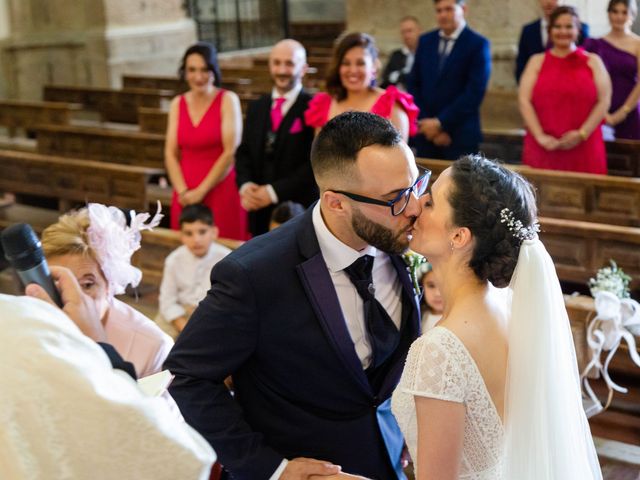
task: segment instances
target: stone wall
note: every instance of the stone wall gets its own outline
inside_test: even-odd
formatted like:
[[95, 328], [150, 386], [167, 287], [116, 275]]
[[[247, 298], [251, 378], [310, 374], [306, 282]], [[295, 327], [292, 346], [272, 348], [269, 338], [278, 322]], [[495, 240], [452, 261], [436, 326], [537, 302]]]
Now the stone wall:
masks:
[[42, 85], [49, 83], [119, 87], [122, 73], [143, 73], [174, 74], [178, 61], [186, 46], [195, 41], [195, 25], [185, 17], [181, 0], [0, 0], [0, 17], [4, 5], [8, 20], [5, 39], [0, 38], [0, 75], [5, 79], [3, 95], [11, 98], [30, 99], [41, 99]]
[[342, 22], [346, 21], [345, 1], [341, 0], [289, 0], [289, 17], [291, 22]]
[[[514, 69], [518, 38], [522, 26], [540, 16], [538, 0], [467, 0], [467, 20], [470, 27], [490, 39], [492, 47], [493, 68], [491, 80], [491, 88], [502, 89], [515, 89]], [[392, 50], [401, 46], [398, 31], [399, 20], [406, 15], [413, 15], [420, 19], [425, 32], [436, 27], [433, 0], [423, 0], [418, 2], [407, 0], [346, 0], [346, 6], [348, 31], [365, 31], [375, 36], [383, 57]], [[581, 15], [591, 25], [594, 36], [602, 36], [608, 29], [606, 10], [607, 0], [578, 0], [571, 3], [577, 7]]]
[[[0, 0], [0, 44], [8, 38], [10, 34], [9, 13], [7, 0]], [[1, 53], [0, 56], [0, 98], [7, 96], [8, 84], [8, 76], [3, 63]]]

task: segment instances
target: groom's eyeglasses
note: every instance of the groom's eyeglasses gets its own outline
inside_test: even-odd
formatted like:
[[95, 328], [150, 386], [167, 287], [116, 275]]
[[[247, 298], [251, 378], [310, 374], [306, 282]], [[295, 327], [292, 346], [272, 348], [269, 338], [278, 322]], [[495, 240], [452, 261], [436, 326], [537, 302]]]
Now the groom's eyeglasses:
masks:
[[427, 169], [420, 169], [420, 174], [418, 178], [412, 186], [403, 190], [391, 201], [386, 201], [372, 198], [344, 191], [334, 190], [332, 191], [346, 196], [358, 202], [391, 207], [390, 208], [393, 216], [398, 216], [405, 210], [411, 198], [411, 194], [415, 194], [417, 198], [421, 196], [426, 192], [429, 181], [431, 175], [431, 171]]

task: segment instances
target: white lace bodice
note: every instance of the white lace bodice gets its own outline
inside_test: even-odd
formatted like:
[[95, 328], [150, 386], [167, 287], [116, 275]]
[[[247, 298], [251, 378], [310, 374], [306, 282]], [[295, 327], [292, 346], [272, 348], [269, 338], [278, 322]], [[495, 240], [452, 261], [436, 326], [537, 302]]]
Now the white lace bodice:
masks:
[[[410, 348], [400, 382], [392, 397], [392, 410], [403, 433], [412, 458], [417, 460], [417, 426], [414, 396], [421, 396], [465, 404], [466, 411], [462, 462], [460, 472], [460, 479], [479, 480], [499, 480], [501, 476], [501, 464], [503, 453], [503, 440], [504, 432], [502, 423], [474, 360], [460, 340], [449, 330], [441, 326], [437, 326], [417, 339]], [[419, 466], [414, 463], [416, 474]]]

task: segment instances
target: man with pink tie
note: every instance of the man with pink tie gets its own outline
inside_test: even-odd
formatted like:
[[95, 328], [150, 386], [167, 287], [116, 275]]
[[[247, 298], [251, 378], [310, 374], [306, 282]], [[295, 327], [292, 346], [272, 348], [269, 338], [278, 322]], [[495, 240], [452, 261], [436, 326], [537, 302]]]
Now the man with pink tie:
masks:
[[236, 178], [243, 207], [249, 212], [249, 227], [252, 235], [257, 236], [268, 231], [271, 212], [278, 203], [289, 200], [308, 206], [319, 197], [310, 165], [309, 156], [314, 134], [313, 129], [305, 125], [303, 114], [311, 97], [302, 87], [302, 79], [307, 69], [305, 48], [298, 42], [288, 38], [274, 45], [269, 58], [269, 68], [274, 84], [271, 94], [264, 95], [250, 104], [247, 111], [242, 141], [236, 153]]

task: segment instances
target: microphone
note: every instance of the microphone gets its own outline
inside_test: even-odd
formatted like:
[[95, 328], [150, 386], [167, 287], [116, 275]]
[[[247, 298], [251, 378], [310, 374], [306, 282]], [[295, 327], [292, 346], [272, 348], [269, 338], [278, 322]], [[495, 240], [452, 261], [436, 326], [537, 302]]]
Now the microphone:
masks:
[[18, 223], [4, 229], [0, 235], [0, 239], [5, 253], [5, 257], [16, 271], [20, 279], [25, 286], [31, 283], [35, 283], [41, 286], [58, 306], [62, 308], [63, 304], [59, 293], [54, 283], [44, 256], [40, 241], [30, 225], [23, 223]]

